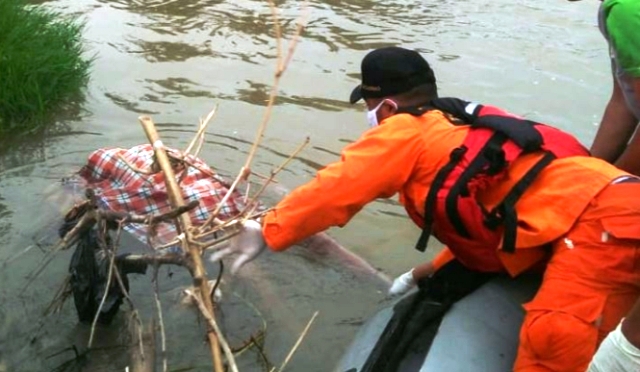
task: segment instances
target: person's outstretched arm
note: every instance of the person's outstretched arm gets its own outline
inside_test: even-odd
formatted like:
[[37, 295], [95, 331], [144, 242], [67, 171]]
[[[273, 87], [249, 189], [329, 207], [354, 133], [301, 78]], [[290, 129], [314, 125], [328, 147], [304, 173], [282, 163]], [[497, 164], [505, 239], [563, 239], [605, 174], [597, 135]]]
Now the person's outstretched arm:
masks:
[[423, 127], [413, 120], [407, 118], [390, 121], [365, 133], [362, 138], [343, 149], [341, 160], [331, 164], [317, 172], [316, 177], [307, 183], [295, 189], [263, 217], [261, 224], [256, 221], [246, 221], [237, 235], [229, 243], [211, 256], [211, 261], [217, 261], [233, 253], [238, 253], [241, 257], [233, 264], [233, 272], [237, 271], [243, 265], [256, 257], [267, 247], [274, 251], [281, 251], [314, 234], [333, 226], [343, 226], [368, 203], [378, 198], [388, 198], [399, 192], [413, 174], [416, 165], [425, 155], [426, 151], [423, 138]]

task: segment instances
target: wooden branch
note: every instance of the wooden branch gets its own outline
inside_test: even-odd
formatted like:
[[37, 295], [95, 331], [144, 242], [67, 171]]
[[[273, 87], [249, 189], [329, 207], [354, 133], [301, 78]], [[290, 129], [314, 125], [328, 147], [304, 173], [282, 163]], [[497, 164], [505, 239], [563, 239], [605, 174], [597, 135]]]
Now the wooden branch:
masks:
[[64, 237], [48, 252], [47, 251], [43, 259], [44, 263], [28, 275], [28, 279], [22, 290], [23, 291], [40, 275], [53, 259], [55, 253], [61, 250], [65, 250], [74, 243], [83, 230], [89, 230], [97, 221], [94, 205], [95, 207], [95, 196], [92, 189], [86, 189], [85, 193], [88, 199], [82, 203], [74, 205], [64, 217], [64, 222], [66, 223], [76, 218], [80, 214], [82, 214], [72, 229], [66, 233]]
[[155, 343], [156, 333], [155, 318], [152, 318], [148, 325], [145, 328], [149, 331], [145, 336], [143, 327], [135, 327], [137, 328], [132, 336], [136, 340], [138, 345], [144, 345], [146, 340], [148, 346], [145, 354], [138, 353], [135, 349], [130, 351], [131, 354], [130, 359], [131, 368], [126, 367], [125, 372], [131, 371], [132, 372], [155, 371]]
[[153, 224], [172, 221], [182, 214], [187, 212], [193, 209], [199, 205], [199, 201], [193, 200], [187, 204], [173, 209], [165, 213], [158, 215], [139, 215], [122, 212], [108, 211], [99, 211], [98, 213], [104, 218], [110, 221], [122, 221], [128, 223], [136, 223]]
[[[172, 207], [177, 208], [184, 206], [184, 202], [181, 191], [178, 185], [165, 148], [157, 132], [154, 124], [150, 117], [142, 116], [139, 119], [148, 138], [152, 144], [160, 167], [164, 173], [167, 190]], [[179, 216], [180, 229], [185, 235], [185, 243], [182, 248], [188, 254], [193, 264], [193, 269], [192, 273], [193, 277], [194, 285], [201, 294], [209, 294], [210, 290], [209, 283], [206, 277], [206, 272], [202, 260], [200, 248], [194, 245], [189, 243], [191, 240], [191, 220], [188, 214], [184, 213]], [[216, 330], [210, 328], [207, 333], [212, 351], [213, 364], [215, 372], [223, 372], [223, 368], [218, 337], [222, 335], [216, 334]], [[203, 295], [204, 307], [211, 314], [213, 314], [213, 306], [210, 296]]]
[[84, 229], [90, 229], [97, 220], [96, 215], [94, 210], [88, 210], [78, 221], [74, 227], [69, 231], [65, 235], [54, 248], [51, 252], [56, 252], [59, 250], [65, 250], [70, 244]]
[[[229, 232], [225, 232], [225, 236], [221, 238], [218, 238], [209, 242], [204, 242], [200, 243], [204, 250], [209, 249], [210, 249], [230, 239], [239, 234], [239, 230], [235, 230], [237, 231]], [[219, 232], [222, 230], [218, 230], [216, 231], [212, 231], [199, 235], [198, 238], [203, 239], [211, 235], [213, 235], [217, 232]]]
[[191, 160], [190, 161], [189, 157], [194, 155], [180, 157], [169, 152], [166, 154], [171, 158], [175, 160], [179, 161], [187, 165], [196, 169], [204, 174], [209, 176], [213, 178], [224, 186], [229, 188], [231, 184], [227, 182], [221, 177], [213, 170], [202, 167]]
[[42, 264], [36, 269], [31, 272], [27, 275], [27, 281], [21, 290], [23, 294], [30, 285], [44, 270], [51, 262], [53, 260], [55, 251], [45, 253], [47, 254], [43, 258], [44, 263]]
[[105, 239], [107, 232], [106, 228], [102, 230], [102, 234], [98, 235], [98, 242], [106, 257], [110, 257], [108, 276], [104, 294], [95, 315], [92, 323], [90, 336], [88, 344], [88, 349], [91, 349], [97, 321], [99, 318], [101, 310], [110, 291], [111, 285], [112, 277], [115, 276], [121, 292], [127, 301], [132, 311], [132, 316], [137, 322], [137, 326], [139, 343], [140, 355], [144, 361], [144, 349], [142, 333], [142, 322], [140, 318], [139, 313], [130, 297], [118, 270], [115, 264], [116, 253], [118, 248], [123, 227], [122, 221], [120, 221], [112, 249], [107, 246]]
[[[200, 123], [198, 130], [196, 134], [188, 146], [183, 153], [183, 157], [188, 156], [191, 151], [200, 138], [204, 138], [204, 133], [207, 127], [211, 120], [215, 115], [217, 111], [218, 106], [216, 104], [213, 109], [209, 113], [203, 122]], [[197, 152], [193, 155], [197, 157]]]
[[220, 343], [227, 359], [227, 362], [232, 372], [239, 372], [232, 352], [227, 342], [223, 336], [213, 316], [206, 307], [204, 303], [204, 299], [188, 289], [184, 292], [193, 298], [197, 304], [200, 311], [205, 318], [208, 322], [211, 328], [213, 328], [220, 338]]
[[244, 202], [245, 206], [249, 199], [249, 195], [251, 188], [251, 183], [249, 182], [248, 181], [247, 185], [243, 198], [243, 204]]
[[[226, 240], [232, 236], [236, 234], [236, 232], [226, 232], [229, 228], [233, 227], [243, 221], [243, 219], [253, 219], [258, 218], [266, 214], [269, 210], [262, 211], [246, 215], [242, 213], [231, 219], [223, 222], [221, 224], [209, 229], [197, 232], [199, 235], [194, 236], [197, 242], [208, 249], [210, 247], [218, 244]], [[225, 237], [209, 242], [206, 238], [224, 231], [225, 231]]]
[[154, 254], [142, 254], [140, 255], [132, 254], [125, 257], [121, 258], [121, 262], [143, 262], [151, 266], [157, 265], [159, 266], [167, 264], [187, 267], [185, 256], [180, 254], [172, 253], [165, 253], [160, 255]]
[[203, 135], [200, 139], [196, 148], [193, 155], [197, 157], [197, 155], [198, 157], [203, 146], [205, 141], [204, 137]]
[[[316, 311], [311, 318], [302, 332], [281, 366], [278, 370], [278, 372], [282, 372], [288, 363], [306, 335], [307, 334], [310, 327], [319, 313], [320, 312]], [[269, 372], [273, 372], [275, 370], [275, 366], [273, 369]]]
[[138, 340], [138, 344], [139, 354], [140, 356], [142, 361], [144, 361], [145, 357], [144, 345], [143, 340], [143, 327], [138, 310], [134, 307], [132, 310], [131, 316], [135, 321], [134, 325], [137, 332]]
[[267, 124], [270, 119], [277, 95], [278, 88], [281, 77], [286, 70], [293, 54], [299, 38], [304, 28], [303, 20], [298, 23], [298, 28], [290, 44], [287, 58], [283, 60], [281, 43], [282, 41], [281, 29], [277, 13], [277, 8], [274, 0], [269, 0], [269, 3], [273, 20], [277, 46], [276, 59], [277, 57], [276, 70], [274, 74], [274, 79], [269, 96], [264, 114], [244, 165], [237, 176], [223, 199], [218, 205], [216, 209], [203, 225], [202, 231], [213, 223], [222, 207], [224, 206], [228, 199], [234, 192], [240, 181], [246, 180], [251, 173], [250, 167], [253, 159], [265, 132]]
[[[269, 177], [261, 174], [254, 171], [250, 171], [252, 172], [250, 173], [258, 178], [265, 180], [269, 179]], [[270, 182], [278, 183], [277, 180], [273, 180]]]
[[167, 248], [180, 244], [181, 244], [182, 238], [178, 237], [176, 237], [171, 241], [167, 243], [163, 244], [159, 246], [152, 246], [149, 242], [149, 247], [155, 251], [161, 250]]
[[269, 0], [269, 5], [273, 19], [277, 42], [276, 51], [276, 70], [274, 74], [273, 82], [267, 103], [267, 107], [262, 118], [257, 134], [243, 168], [247, 169], [251, 168], [251, 163], [261, 141], [268, 123], [278, 94], [278, 86], [280, 83], [280, 79], [286, 70], [290, 61], [296, 46], [298, 38], [305, 26], [300, 22], [297, 32], [290, 46], [288, 59], [283, 60], [282, 55], [282, 33], [280, 29], [280, 22], [278, 19], [278, 14], [274, 0]]
[[301, 17], [298, 21], [296, 32], [293, 37], [289, 44], [288, 52], [281, 69], [279, 74], [283, 74], [285, 70], [289, 64], [293, 56], [296, 47], [301, 35], [303, 31], [306, 26], [306, 22], [308, 14], [307, 9], [308, 11], [308, 2], [309, 1], [305, 0], [303, 7], [305, 9], [305, 13], [303, 17]]
[[273, 19], [276, 36], [277, 50], [277, 55], [276, 70], [274, 74], [274, 81], [272, 85], [264, 114], [255, 138], [244, 165], [223, 199], [219, 204], [208, 220], [203, 224], [204, 228], [208, 227], [214, 220], [220, 211], [241, 180], [246, 180], [251, 172], [250, 167], [258, 147], [262, 139], [271, 115], [276, 98], [280, 79], [287, 67], [290, 61], [301, 33], [304, 28], [304, 24], [299, 22], [297, 31], [290, 45], [287, 58], [283, 60], [281, 43], [282, 41], [281, 29], [274, 0], [269, 0], [269, 3]]
[[309, 137], [306, 137], [305, 141], [300, 145], [294, 151], [279, 167], [272, 171], [270, 177], [264, 182], [259, 190], [246, 205], [245, 209], [242, 212], [242, 214], [249, 215], [253, 214], [258, 205], [257, 200], [262, 194], [266, 188], [277, 174], [289, 164], [292, 159], [296, 157], [309, 142], [310, 141]]
[[194, 151], [193, 154], [194, 157], [198, 157], [203, 146], [205, 141], [205, 137], [204, 134], [202, 134], [199, 139], [197, 146]]
[[248, 168], [243, 167], [234, 181], [227, 191], [223, 198], [218, 204], [215, 209], [206, 220], [201, 227], [201, 231], [207, 228], [214, 223], [218, 223], [222, 222], [216, 219], [220, 211], [224, 206], [235, 190], [237, 186], [241, 180], [245, 180], [248, 176], [249, 172]]
[[154, 286], [154, 294], [155, 302], [157, 310], [158, 317], [161, 334], [161, 350], [163, 365], [163, 372], [168, 372], [168, 365], [166, 349], [166, 341], [165, 330], [161, 305], [159, 294], [158, 281], [158, 276], [157, 278], [158, 270], [158, 266], [155, 266], [154, 269], [153, 279], [152, 279]]
[[107, 281], [104, 293], [93, 320], [92, 322], [89, 340], [88, 343], [88, 349], [91, 349], [95, 332], [95, 328], [100, 314], [103, 307], [110, 288], [111, 282], [113, 275], [113, 270], [115, 259], [115, 254], [110, 257]]
[[71, 274], [67, 274], [64, 281], [56, 292], [52, 300], [43, 313], [46, 316], [55, 313], [59, 312], [62, 308], [66, 300], [72, 293], [70, 285]]
[[282, 34], [280, 24], [277, 11], [277, 7], [274, 0], [270, 0], [268, 1], [272, 17], [272, 20], [274, 24], [274, 29], [276, 41], [276, 58], [277, 56], [276, 65], [276, 72], [282, 69], [282, 65], [282, 50], [281, 52], [282, 46], [281, 47]]
[[127, 301], [131, 310], [131, 317], [137, 322], [135, 323], [139, 341], [138, 347], [142, 358], [144, 361], [145, 356], [143, 340], [143, 326], [138, 309], [136, 308], [131, 299], [128, 292], [124, 286], [123, 282], [118, 270], [114, 270], [114, 274], [117, 280], [121, 290]]

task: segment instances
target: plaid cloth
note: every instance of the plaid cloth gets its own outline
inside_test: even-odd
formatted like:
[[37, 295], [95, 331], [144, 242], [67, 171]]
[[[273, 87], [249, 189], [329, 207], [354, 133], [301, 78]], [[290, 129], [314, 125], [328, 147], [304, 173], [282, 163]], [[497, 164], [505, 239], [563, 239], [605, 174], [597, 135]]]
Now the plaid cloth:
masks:
[[[81, 169], [79, 173], [87, 187], [94, 190], [101, 208], [119, 212], [124, 212], [142, 215], [158, 215], [171, 210], [163, 173], [159, 172], [152, 174], [141, 173], [139, 170], [149, 171], [154, 161], [154, 150], [150, 144], [143, 144], [130, 149], [112, 148], [100, 149], [90, 154], [87, 164]], [[189, 212], [193, 225], [200, 225], [205, 221], [228, 191], [229, 185], [206, 164], [201, 160], [189, 155], [186, 160], [193, 165], [184, 169], [174, 170], [186, 204], [196, 199], [200, 205]], [[244, 207], [242, 194], [235, 192], [221, 209], [218, 218], [224, 220], [236, 217]], [[166, 244], [177, 236], [174, 224], [162, 223], [155, 229], [154, 243]], [[124, 228], [141, 240], [146, 241], [149, 232], [147, 226], [140, 224], [129, 224]], [[169, 153], [177, 157], [182, 155], [178, 150], [166, 149]]]

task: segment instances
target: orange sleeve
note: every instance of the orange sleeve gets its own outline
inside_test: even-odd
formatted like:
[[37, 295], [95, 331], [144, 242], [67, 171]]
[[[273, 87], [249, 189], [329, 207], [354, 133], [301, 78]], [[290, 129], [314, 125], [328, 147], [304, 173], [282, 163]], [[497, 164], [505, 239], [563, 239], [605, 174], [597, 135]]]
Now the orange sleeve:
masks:
[[448, 247], [445, 247], [435, 256], [432, 262], [434, 268], [436, 272], [447, 263], [456, 258]]
[[414, 166], [425, 149], [419, 124], [400, 115], [386, 120], [379, 126], [369, 130], [357, 141], [347, 146], [342, 153], [341, 160], [330, 165], [319, 171], [314, 179], [294, 190], [264, 217], [263, 234], [268, 245], [274, 250], [283, 250], [305, 238], [334, 226], [343, 226], [368, 203], [378, 198], [389, 198], [398, 192], [411, 176]]

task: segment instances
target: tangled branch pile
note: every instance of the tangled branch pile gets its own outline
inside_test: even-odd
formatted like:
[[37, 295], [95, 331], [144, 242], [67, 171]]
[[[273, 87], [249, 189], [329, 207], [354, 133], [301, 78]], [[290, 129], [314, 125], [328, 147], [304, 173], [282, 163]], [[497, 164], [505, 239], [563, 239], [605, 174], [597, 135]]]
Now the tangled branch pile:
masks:
[[[270, 3], [277, 41], [277, 62], [273, 85], [266, 110], [250, 152], [234, 181], [228, 185], [222, 198], [214, 205], [202, 206], [199, 200], [184, 201], [185, 193], [181, 184], [192, 170], [213, 178], [215, 174], [197, 158], [204, 141], [206, 129], [217, 111], [213, 110], [199, 124], [196, 135], [184, 151], [167, 148], [160, 137], [151, 118], [142, 115], [139, 119], [153, 152], [152, 162], [143, 168], [122, 157], [117, 159], [127, 164], [130, 171], [141, 177], [153, 177], [155, 187], [163, 184], [170, 208], [160, 213], [141, 213], [135, 208], [123, 211], [105, 209], [94, 189], [87, 189], [85, 200], [75, 205], [66, 215], [66, 230], [62, 231], [62, 238], [52, 253], [69, 248], [91, 234], [99, 252], [90, 256], [94, 261], [101, 260], [106, 271], [97, 301], [94, 292], [92, 305], [88, 306], [92, 325], [88, 348], [92, 346], [96, 323], [109, 321], [113, 307], [106, 305], [114, 303], [118, 305], [124, 300], [128, 303], [136, 320], [141, 360], [146, 359], [142, 341], [142, 321], [129, 296], [126, 276], [127, 272], [144, 272], [149, 265], [154, 268], [155, 295], [161, 339], [164, 371], [167, 371], [164, 328], [162, 320], [162, 313], [157, 288], [157, 270], [160, 265], [170, 264], [185, 268], [192, 276], [194, 289], [186, 292], [194, 301], [201, 314], [207, 321], [207, 334], [213, 361], [214, 371], [223, 372], [225, 361], [229, 370], [237, 371], [233, 352], [221, 332], [215, 317], [216, 305], [214, 299], [220, 277], [216, 280], [209, 280], [202, 258], [205, 251], [219, 248], [235, 235], [244, 221], [258, 218], [265, 212], [258, 200], [270, 182], [307, 143], [308, 139], [296, 149], [288, 159], [268, 176], [262, 176], [259, 189], [251, 194], [248, 179], [254, 174], [251, 170], [251, 163], [267, 126], [277, 94], [279, 81], [287, 67], [303, 28], [303, 21], [299, 22], [295, 33], [290, 42], [286, 56], [282, 52], [282, 37], [275, 3]], [[142, 254], [118, 255], [118, 248], [122, 230], [131, 225], [144, 226], [147, 232], [149, 250]], [[159, 226], [169, 224], [175, 233], [167, 242], [152, 238], [158, 234]], [[60, 291], [50, 310], [56, 310], [69, 294], [71, 283], [67, 280], [66, 288]], [[242, 207], [233, 214], [222, 213], [223, 208], [235, 198], [243, 200]], [[197, 208], [206, 210], [206, 218], [194, 221], [191, 214]], [[283, 368], [309, 327], [310, 322], [284, 363]], [[247, 184], [244, 195], [238, 191], [242, 184]], [[79, 244], [74, 255], [82, 255]], [[77, 309], [79, 299], [75, 297]]]

